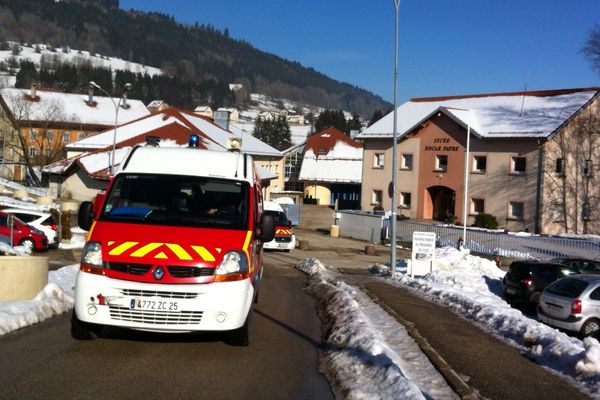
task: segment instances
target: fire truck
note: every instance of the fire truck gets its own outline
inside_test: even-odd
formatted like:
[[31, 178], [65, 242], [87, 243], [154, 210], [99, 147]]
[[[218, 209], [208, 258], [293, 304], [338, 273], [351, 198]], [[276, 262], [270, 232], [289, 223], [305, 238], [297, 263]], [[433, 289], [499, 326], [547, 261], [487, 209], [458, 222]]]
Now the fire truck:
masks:
[[287, 217], [281, 205], [273, 201], [264, 201], [264, 212], [273, 216], [275, 225], [275, 235], [272, 241], [264, 243], [264, 249], [269, 250], [278, 250], [288, 252], [295, 248], [296, 241], [291, 222]]
[[198, 135], [192, 135], [189, 147], [163, 147], [146, 145], [133, 147], [122, 162], [119, 170], [112, 178], [106, 191], [98, 195], [94, 202], [83, 202], [79, 208], [78, 223], [82, 229], [89, 230], [76, 280], [74, 309], [71, 322], [71, 334], [75, 339], [88, 340], [97, 338], [105, 325], [144, 331], [172, 332], [223, 331], [226, 342], [235, 345], [248, 346], [253, 303], [256, 299], [263, 270], [263, 244], [274, 238], [274, 221], [272, 216], [263, 213], [263, 202], [260, 182], [251, 156], [238, 151], [242, 141], [237, 140], [230, 151], [215, 151], [198, 149]]

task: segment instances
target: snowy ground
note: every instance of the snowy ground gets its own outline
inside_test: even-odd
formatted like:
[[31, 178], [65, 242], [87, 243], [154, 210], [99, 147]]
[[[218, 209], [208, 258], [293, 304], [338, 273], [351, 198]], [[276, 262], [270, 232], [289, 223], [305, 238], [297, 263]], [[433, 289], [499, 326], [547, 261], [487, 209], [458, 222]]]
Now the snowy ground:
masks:
[[[307, 291], [317, 299], [323, 327], [325, 344], [320, 369], [328, 378], [336, 395], [341, 398], [356, 399], [376, 398], [447, 399], [457, 398], [403, 327], [358, 289], [341, 282], [338, 274], [327, 269], [317, 259], [306, 259], [296, 266], [307, 275]], [[526, 317], [520, 311], [510, 307], [502, 298], [500, 281], [504, 273], [492, 262], [446, 246], [436, 253], [437, 267], [433, 272], [423, 277], [412, 278], [402, 271], [391, 271], [383, 265], [372, 266], [371, 270], [392, 285], [407, 287], [431, 301], [441, 304], [518, 348], [527, 357], [550, 369], [562, 374], [584, 390], [595, 396], [600, 395], [600, 343], [595, 339], [589, 338], [582, 341]], [[0, 302], [0, 335], [35, 323], [70, 310], [73, 305], [73, 288], [78, 266], [72, 265], [49, 273], [49, 285], [32, 301]]]

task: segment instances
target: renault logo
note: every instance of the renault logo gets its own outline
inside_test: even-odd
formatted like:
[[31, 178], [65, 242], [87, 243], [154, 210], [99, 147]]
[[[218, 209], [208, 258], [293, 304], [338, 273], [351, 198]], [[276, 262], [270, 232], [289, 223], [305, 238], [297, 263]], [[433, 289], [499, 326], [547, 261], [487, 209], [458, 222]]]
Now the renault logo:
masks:
[[163, 268], [160, 266], [159, 266], [155, 268], [153, 272], [153, 276], [154, 276], [156, 280], [160, 280], [165, 274]]

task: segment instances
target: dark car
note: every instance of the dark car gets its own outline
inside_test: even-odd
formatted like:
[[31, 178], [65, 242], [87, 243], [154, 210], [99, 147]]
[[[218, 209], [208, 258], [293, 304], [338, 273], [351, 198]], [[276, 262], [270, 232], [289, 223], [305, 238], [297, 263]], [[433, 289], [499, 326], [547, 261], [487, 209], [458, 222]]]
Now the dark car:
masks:
[[549, 261], [551, 262], [566, 265], [576, 268], [580, 273], [590, 273], [594, 274], [596, 273], [600, 274], [600, 261], [581, 258], [555, 258]]
[[504, 297], [508, 302], [517, 301], [521, 301], [538, 303], [541, 293], [547, 286], [563, 277], [579, 273], [578, 269], [568, 265], [544, 261], [521, 260], [512, 262], [507, 272], [502, 281], [502, 285]]

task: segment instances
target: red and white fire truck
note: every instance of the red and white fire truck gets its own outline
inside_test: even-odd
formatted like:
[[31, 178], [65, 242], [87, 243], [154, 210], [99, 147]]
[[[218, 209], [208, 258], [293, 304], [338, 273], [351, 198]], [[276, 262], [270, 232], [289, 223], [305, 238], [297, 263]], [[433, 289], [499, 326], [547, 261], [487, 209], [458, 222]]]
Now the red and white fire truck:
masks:
[[[247, 346], [253, 302], [256, 298], [263, 270], [262, 245], [274, 238], [274, 219], [264, 214], [260, 182], [251, 156], [238, 151], [217, 151], [201, 150], [192, 146], [188, 148], [137, 146], [131, 150], [112, 179], [105, 194], [99, 195], [94, 203], [83, 202], [78, 217], [79, 226], [89, 231], [76, 281], [75, 304], [71, 327], [72, 336], [77, 339], [95, 339], [106, 325], [139, 330], [163, 332], [226, 331], [228, 343]], [[195, 134], [190, 143], [198, 143]]]
[[273, 201], [264, 201], [264, 212], [273, 216], [275, 224], [275, 235], [272, 241], [264, 243], [264, 249], [271, 250], [279, 250], [288, 252], [295, 248], [296, 240], [293, 232], [292, 225], [281, 205]]

